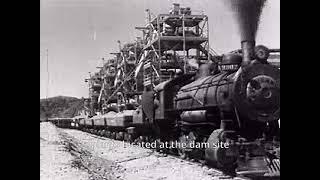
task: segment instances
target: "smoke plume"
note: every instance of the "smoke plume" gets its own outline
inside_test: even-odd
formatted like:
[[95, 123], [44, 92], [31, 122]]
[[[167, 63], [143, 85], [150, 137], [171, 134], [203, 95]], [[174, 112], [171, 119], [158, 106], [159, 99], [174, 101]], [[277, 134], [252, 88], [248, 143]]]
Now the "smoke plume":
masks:
[[267, 0], [226, 0], [226, 1], [230, 6], [236, 17], [237, 22], [239, 26], [239, 30], [241, 35], [241, 39], [242, 41], [247, 40], [255, 40], [256, 35], [258, 28], [261, 13], [266, 1]]

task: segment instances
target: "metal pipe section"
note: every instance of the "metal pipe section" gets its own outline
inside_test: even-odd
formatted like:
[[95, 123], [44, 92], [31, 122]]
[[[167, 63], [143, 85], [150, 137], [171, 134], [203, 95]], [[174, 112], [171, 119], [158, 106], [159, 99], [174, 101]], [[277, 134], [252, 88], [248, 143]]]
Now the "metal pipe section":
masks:
[[254, 40], [245, 40], [241, 42], [242, 55], [243, 57], [242, 65], [245, 65], [243, 66], [250, 64], [251, 60], [255, 59], [254, 58], [254, 54], [255, 42]]

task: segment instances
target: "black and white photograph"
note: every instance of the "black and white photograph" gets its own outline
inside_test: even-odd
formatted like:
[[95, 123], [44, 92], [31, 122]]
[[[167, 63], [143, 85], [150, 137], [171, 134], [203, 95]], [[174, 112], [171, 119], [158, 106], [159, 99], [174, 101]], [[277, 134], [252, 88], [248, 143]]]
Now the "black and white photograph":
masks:
[[233, 180], [280, 179], [280, 0], [40, 0], [40, 180]]

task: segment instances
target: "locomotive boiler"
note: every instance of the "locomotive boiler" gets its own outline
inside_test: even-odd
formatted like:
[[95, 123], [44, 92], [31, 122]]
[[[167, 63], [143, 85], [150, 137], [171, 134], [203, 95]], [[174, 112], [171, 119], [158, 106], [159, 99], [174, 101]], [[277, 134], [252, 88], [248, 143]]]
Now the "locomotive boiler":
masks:
[[[209, 64], [203, 64], [200, 68], [198, 74], [185, 74], [168, 81], [162, 83], [155, 87], [154, 114], [154, 119], [155, 123], [159, 129], [159, 136], [164, 141], [177, 140], [182, 143], [189, 144], [197, 142], [206, 142], [211, 146], [201, 150], [190, 148], [178, 149], [178, 153], [183, 157], [192, 157], [203, 158], [209, 164], [228, 170], [240, 169], [260, 172], [265, 172], [271, 167], [278, 167], [271, 163], [279, 160], [279, 126], [278, 121], [280, 114], [280, 69], [268, 63], [267, 61], [269, 54], [268, 49], [263, 46], [255, 46], [255, 41], [241, 41], [242, 47], [240, 51], [223, 55], [222, 60], [219, 64], [219, 71], [214, 71]], [[229, 148], [214, 147], [212, 146], [220, 142], [224, 142], [229, 144]], [[151, 114], [150, 105], [144, 105], [144, 110], [147, 114]]]

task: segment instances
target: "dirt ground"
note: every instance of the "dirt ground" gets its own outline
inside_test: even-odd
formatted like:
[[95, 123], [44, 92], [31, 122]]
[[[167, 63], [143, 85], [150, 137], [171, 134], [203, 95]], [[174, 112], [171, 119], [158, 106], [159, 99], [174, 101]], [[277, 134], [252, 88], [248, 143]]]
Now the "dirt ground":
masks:
[[241, 179], [239, 178], [233, 178], [223, 175], [220, 171], [203, 166], [199, 164], [186, 161], [170, 156], [164, 156], [150, 149], [143, 148], [136, 146], [131, 146], [127, 143], [97, 136], [76, 130], [55, 128], [55, 126], [49, 123], [41, 123], [40, 128], [40, 175], [41, 179], [102, 179], [145, 180], [199, 180], [230, 179]]
[[52, 125], [48, 123], [40, 123], [40, 180], [63, 180], [68, 179], [73, 180], [85, 180], [90, 178], [87, 172], [74, 167], [73, 162], [74, 157], [68, 152], [66, 148], [65, 143], [61, 138], [56, 128]]

